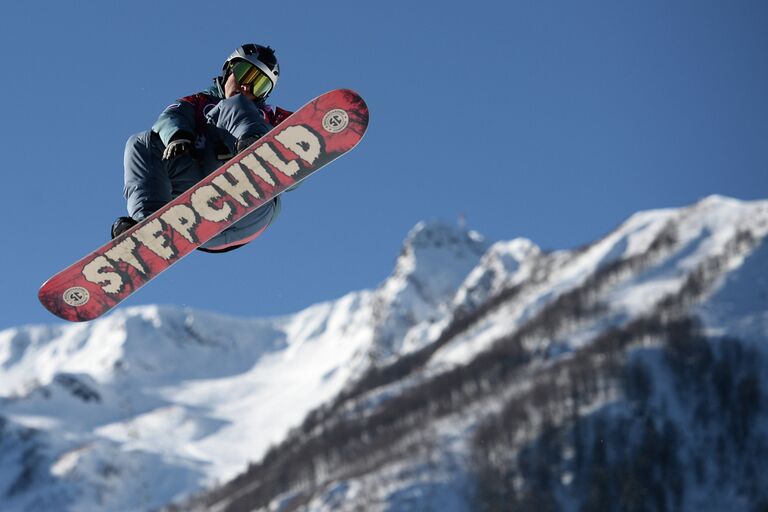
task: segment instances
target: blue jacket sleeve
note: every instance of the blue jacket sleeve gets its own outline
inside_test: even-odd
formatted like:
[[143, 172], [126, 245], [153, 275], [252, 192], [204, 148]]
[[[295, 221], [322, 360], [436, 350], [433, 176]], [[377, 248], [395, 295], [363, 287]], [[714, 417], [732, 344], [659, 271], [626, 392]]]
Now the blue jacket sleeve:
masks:
[[264, 111], [255, 103], [243, 95], [239, 94], [227, 99], [222, 100], [205, 115], [208, 122], [227, 132], [236, 140], [248, 135], [260, 137], [267, 133], [273, 127], [266, 121]]
[[182, 131], [192, 133], [196, 133], [196, 107], [193, 101], [190, 101], [193, 97], [184, 98], [169, 106], [161, 113], [156, 122], [152, 125], [152, 130], [158, 134], [164, 145], [168, 144], [173, 136], [178, 132]]

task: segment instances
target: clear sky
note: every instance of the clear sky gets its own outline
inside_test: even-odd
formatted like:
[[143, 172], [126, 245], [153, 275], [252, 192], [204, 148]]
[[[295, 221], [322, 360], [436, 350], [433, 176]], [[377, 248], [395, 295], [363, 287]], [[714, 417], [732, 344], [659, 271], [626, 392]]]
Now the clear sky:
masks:
[[196, 253], [183, 260], [122, 305], [175, 304], [239, 315], [260, 316], [288, 313], [353, 290], [375, 287], [389, 274], [406, 232], [421, 220], [438, 219], [453, 222], [463, 213], [469, 226], [493, 240], [526, 236], [548, 250], [570, 248], [595, 240], [636, 210], [685, 205], [713, 192], [744, 199], [768, 198], [768, 1], [613, 1], [344, 1], [236, 2], [135, 0], [128, 2], [13, 2], [4, 4], [0, 18], [3, 118], [0, 128], [3, 190], [0, 206], [0, 329], [23, 324], [60, 322], [36, 302], [39, 284], [107, 240], [111, 222], [126, 211], [122, 194], [122, 153], [128, 135], [149, 128], [161, 110], [177, 98], [206, 88], [228, 54], [245, 41], [276, 47], [283, 76], [270, 101], [293, 110], [324, 91], [339, 87], [355, 88], [371, 108], [371, 125], [361, 145], [285, 197], [282, 217], [250, 247], [220, 256]]

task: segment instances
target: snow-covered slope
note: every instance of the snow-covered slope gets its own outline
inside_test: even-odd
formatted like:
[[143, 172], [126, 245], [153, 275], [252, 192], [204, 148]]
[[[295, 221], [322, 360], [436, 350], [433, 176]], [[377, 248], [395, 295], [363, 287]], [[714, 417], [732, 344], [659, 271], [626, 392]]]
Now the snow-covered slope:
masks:
[[300, 422], [307, 411], [332, 397], [365, 363], [371, 336], [370, 293], [353, 293], [338, 300], [313, 306], [293, 316], [273, 319], [239, 319], [168, 307], [151, 307], [120, 310], [106, 319], [83, 325], [11, 329], [0, 333], [0, 415], [13, 432], [30, 432], [29, 446], [19, 456], [17, 443], [0, 440], [0, 487], [22, 489], [8, 495], [3, 510], [27, 510], [44, 503], [46, 510], [139, 510], [158, 506], [211, 483], [232, 477]]
[[[290, 438], [236, 480], [184, 506], [200, 509], [305, 511], [346, 510], [538, 510], [622, 510], [646, 506], [651, 510], [754, 510], [768, 503], [768, 374], [768, 242], [768, 201], [745, 202], [713, 195], [687, 208], [639, 212], [600, 240], [579, 250], [544, 253], [524, 239], [493, 244], [434, 317], [420, 316], [420, 344], [389, 362], [372, 367], [333, 401], [316, 410]], [[279, 481], [270, 476], [276, 473], [293, 477]]]
[[[542, 498], [530, 506], [579, 509], [596, 453], [562, 441], [544, 472], [552, 481], [546, 492], [531, 486], [531, 453], [541, 458], [543, 424], [550, 424], [551, 439], [567, 438], [576, 427], [588, 444], [600, 428], [612, 430], [610, 418], [638, 418], [625, 396], [643, 388], [644, 416], [677, 433], [694, 428], [699, 398], [679, 394], [678, 377], [690, 362], [678, 363], [673, 331], [721, 340], [739, 337], [738, 344], [763, 354], [768, 340], [768, 201], [744, 202], [713, 195], [687, 208], [646, 211], [632, 216], [605, 237], [579, 250], [546, 252], [524, 238], [488, 243], [478, 234], [437, 222], [420, 223], [408, 234], [390, 276], [377, 289], [359, 291], [281, 318], [245, 319], [171, 307], [126, 308], [90, 324], [21, 327], [0, 332], [0, 498], [4, 510], [148, 510], [174, 501], [183, 508], [243, 510], [483, 510], [505, 487], [494, 480], [502, 469], [516, 482], [507, 500]], [[699, 467], [680, 498], [685, 506], [728, 497], [707, 491], [716, 482], [708, 467], [717, 461], [685, 459], [708, 442], [728, 445], [712, 427], [680, 445], [679, 464]], [[742, 361], [734, 386], [768, 404], [768, 382], [763, 370], [758, 392], [749, 385], [753, 370]], [[711, 341], [711, 356], [699, 358], [699, 374], [724, 382], [715, 364], [730, 345]], [[191, 503], [183, 498], [245, 471], [234, 481]], [[743, 503], [750, 493], [723, 477], [718, 481]], [[640, 434], [626, 438], [627, 447], [643, 446]], [[652, 385], [627, 386], [647, 374]], [[620, 456], [608, 451], [606, 461], [621, 464]], [[696, 331], [685, 321], [690, 317], [703, 323]], [[755, 418], [768, 417], [763, 408], [755, 407]], [[576, 461], [591, 469], [575, 472]], [[493, 425], [507, 429], [500, 437]]]

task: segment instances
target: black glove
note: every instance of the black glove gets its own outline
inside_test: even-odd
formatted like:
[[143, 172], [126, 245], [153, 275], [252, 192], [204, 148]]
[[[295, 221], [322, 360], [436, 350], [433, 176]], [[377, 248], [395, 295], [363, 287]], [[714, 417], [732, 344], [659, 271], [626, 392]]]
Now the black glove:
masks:
[[237, 141], [236, 148], [237, 153], [240, 153], [260, 138], [260, 136], [250, 135], [244, 135]]
[[178, 132], [168, 144], [165, 149], [162, 156], [162, 160], [167, 161], [182, 155], [191, 153], [193, 147], [192, 136], [191, 134], [184, 132]]
[[231, 149], [222, 141], [218, 141], [215, 146], [215, 150], [216, 156], [219, 161], [227, 161], [231, 159], [234, 155]]
[[236, 155], [240, 153], [260, 138], [259, 136], [245, 135], [237, 140], [235, 146], [235, 154], [232, 153], [232, 151], [224, 142], [220, 141], [216, 146], [216, 151], [217, 159], [221, 161], [226, 161], [232, 158]]

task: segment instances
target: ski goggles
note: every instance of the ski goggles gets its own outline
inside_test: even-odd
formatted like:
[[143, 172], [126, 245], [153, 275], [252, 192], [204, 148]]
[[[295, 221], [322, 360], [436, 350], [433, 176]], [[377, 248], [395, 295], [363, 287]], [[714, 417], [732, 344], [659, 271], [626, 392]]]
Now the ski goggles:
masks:
[[261, 98], [267, 95], [271, 90], [273, 86], [271, 79], [260, 69], [249, 62], [244, 60], [237, 60], [230, 63], [230, 70], [237, 80], [238, 84], [243, 85], [251, 86], [253, 95], [257, 98]]

